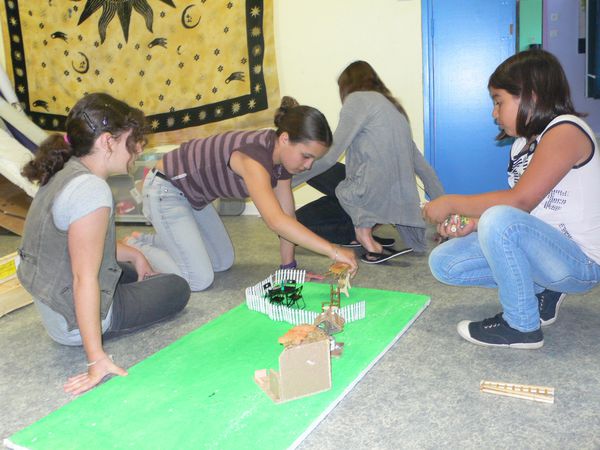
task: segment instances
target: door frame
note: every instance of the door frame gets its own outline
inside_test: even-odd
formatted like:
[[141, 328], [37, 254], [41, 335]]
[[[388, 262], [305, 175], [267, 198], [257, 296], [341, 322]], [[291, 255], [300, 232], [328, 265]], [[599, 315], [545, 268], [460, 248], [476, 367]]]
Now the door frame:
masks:
[[432, 9], [431, 0], [422, 0], [421, 6], [422, 6], [421, 16], [422, 20], [422, 50], [423, 54], [422, 59], [423, 81], [423, 112], [424, 146], [424, 154], [426, 159], [432, 167], [435, 167], [435, 155], [432, 149], [435, 148], [435, 134], [431, 126], [434, 124], [433, 111], [431, 104], [433, 96], [433, 84], [430, 72], [433, 65], [433, 50], [432, 52], [433, 40], [431, 37], [432, 25]]

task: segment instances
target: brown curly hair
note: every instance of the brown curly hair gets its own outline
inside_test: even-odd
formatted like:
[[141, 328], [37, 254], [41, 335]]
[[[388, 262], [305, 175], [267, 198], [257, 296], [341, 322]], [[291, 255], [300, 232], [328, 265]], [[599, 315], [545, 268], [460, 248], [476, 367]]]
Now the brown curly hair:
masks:
[[66, 119], [66, 135], [54, 133], [41, 143], [34, 159], [25, 165], [22, 170], [22, 175], [31, 181], [38, 181], [42, 186], [46, 184], [54, 174], [62, 169], [71, 156], [82, 157], [91, 152], [98, 137], [103, 133], [107, 132], [116, 137], [131, 130], [126, 144], [129, 153], [133, 155], [139, 142], [144, 142], [144, 135], [146, 130], [144, 113], [105, 93], [93, 93], [85, 96], [76, 103]]

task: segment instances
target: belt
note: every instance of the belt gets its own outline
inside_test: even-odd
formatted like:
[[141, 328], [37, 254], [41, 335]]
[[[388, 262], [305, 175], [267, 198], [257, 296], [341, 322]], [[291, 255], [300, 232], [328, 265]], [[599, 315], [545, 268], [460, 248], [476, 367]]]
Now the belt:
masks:
[[169, 180], [166, 175], [161, 172], [158, 170], [154, 168], [152, 171], [156, 177], [162, 178], [163, 179], [167, 181], [169, 181]]

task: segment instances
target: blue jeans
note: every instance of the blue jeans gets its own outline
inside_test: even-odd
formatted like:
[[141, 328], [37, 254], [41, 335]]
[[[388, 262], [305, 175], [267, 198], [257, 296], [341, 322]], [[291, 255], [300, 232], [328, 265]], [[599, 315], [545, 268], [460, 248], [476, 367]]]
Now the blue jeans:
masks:
[[554, 227], [523, 211], [509, 206], [494, 206], [483, 213], [478, 224], [478, 231], [461, 238], [452, 239], [434, 249], [430, 255], [429, 263], [433, 276], [443, 283], [459, 286], [477, 286], [498, 288], [504, 318], [512, 328], [525, 332], [537, 330], [540, 326], [538, 303], [536, 295], [546, 289], [567, 293], [579, 293], [589, 291], [600, 281], [600, 265], [589, 258], [573, 240], [567, 237]]
[[213, 205], [208, 205], [201, 210], [193, 209], [181, 191], [173, 186], [170, 182], [156, 176], [152, 171], [144, 180], [143, 195], [143, 214], [153, 225], [156, 235], [144, 235], [131, 239], [127, 242], [142, 251], [154, 269], [164, 273], [174, 273], [183, 277], [189, 284], [192, 291], [204, 290], [212, 284], [215, 272], [225, 271], [233, 265], [234, 257], [233, 245], [225, 228]]

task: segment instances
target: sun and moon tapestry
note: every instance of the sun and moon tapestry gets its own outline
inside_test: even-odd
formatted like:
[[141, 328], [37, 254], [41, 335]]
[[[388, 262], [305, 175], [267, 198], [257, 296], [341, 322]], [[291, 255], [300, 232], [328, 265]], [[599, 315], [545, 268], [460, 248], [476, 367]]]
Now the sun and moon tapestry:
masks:
[[176, 143], [230, 129], [272, 126], [272, 118], [280, 100], [277, 76], [273, 35], [272, 0], [0, 0], [0, 10], [6, 58], [6, 70], [13, 82], [20, 104], [34, 123], [49, 131], [62, 131], [71, 106], [81, 97], [92, 92], [106, 92], [144, 111], [150, 128], [150, 145]]

